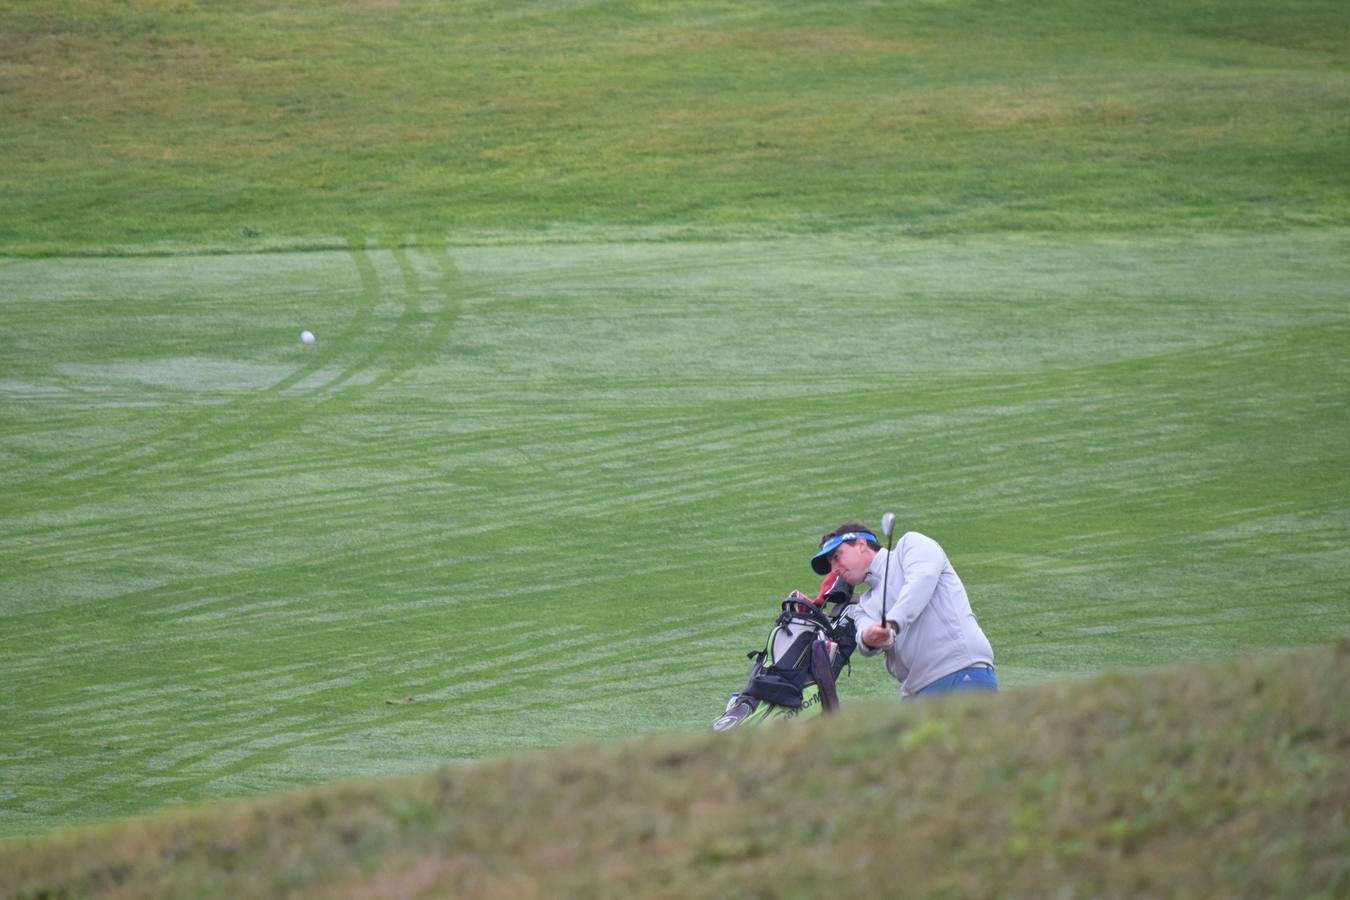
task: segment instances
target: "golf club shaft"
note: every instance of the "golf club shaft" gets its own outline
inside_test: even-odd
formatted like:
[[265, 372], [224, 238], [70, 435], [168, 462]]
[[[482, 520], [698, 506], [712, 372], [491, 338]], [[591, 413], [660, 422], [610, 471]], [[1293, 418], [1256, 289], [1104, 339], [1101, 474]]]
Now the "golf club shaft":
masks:
[[884, 567], [882, 600], [881, 607], [880, 624], [886, 627], [887, 599], [890, 559], [894, 544], [893, 534], [894, 530], [894, 513], [886, 512], [882, 518], [882, 530], [887, 542], [887, 556]]

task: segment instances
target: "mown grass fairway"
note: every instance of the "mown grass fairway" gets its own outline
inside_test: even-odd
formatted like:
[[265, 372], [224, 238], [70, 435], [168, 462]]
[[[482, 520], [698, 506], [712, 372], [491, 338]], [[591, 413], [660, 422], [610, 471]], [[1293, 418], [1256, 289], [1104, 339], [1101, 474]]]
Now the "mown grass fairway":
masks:
[[[1350, 572], [1350, 222], [1346, 5], [1038, 3], [850, 4], [126, 3], [73, 2], [0, 10], [0, 487], [0, 834], [15, 835], [183, 804], [637, 733], [705, 728], [736, 688], [785, 591], [814, 586], [805, 560], [822, 528], [887, 509], [943, 543], [969, 587], [1008, 688], [1131, 667], [1318, 644], [1350, 632], [1345, 585]], [[877, 663], [861, 660], [841, 689], [847, 703], [894, 696]]]
[[[1251, 647], [1311, 643], [1345, 630], [1347, 384], [1343, 376], [1350, 240], [1334, 235], [1075, 242], [996, 237], [949, 242], [807, 237], [760, 243], [540, 245], [124, 260], [29, 260], [0, 268], [6, 322], [15, 325], [5, 357], [5, 593], [7, 830], [344, 777], [416, 770], [450, 759], [659, 728], [704, 726], [735, 687], [783, 592], [813, 582], [804, 560], [821, 528], [853, 512], [874, 517], [881, 504], [947, 544], [995, 641], [1005, 685]], [[844, 693], [890, 692], [875, 664], [861, 663]], [[832, 316], [854, 306], [867, 334], [849, 340]]]

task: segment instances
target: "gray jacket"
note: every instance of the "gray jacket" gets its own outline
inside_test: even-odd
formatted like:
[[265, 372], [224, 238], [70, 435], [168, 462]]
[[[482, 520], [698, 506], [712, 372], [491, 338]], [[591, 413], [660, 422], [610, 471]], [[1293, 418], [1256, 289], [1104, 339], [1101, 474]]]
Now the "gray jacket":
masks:
[[[900, 627], [895, 643], [884, 651], [887, 669], [901, 683], [904, 694], [913, 694], [940, 678], [976, 664], [993, 665], [993, 649], [975, 618], [964, 586], [938, 542], [917, 532], [908, 532], [899, 539], [887, 567], [888, 550], [879, 549], [864, 579], [868, 589], [859, 599], [856, 620], [860, 635], [865, 627], [879, 623], [881, 616], [883, 572], [888, 574], [889, 584], [885, 591], [886, 619]], [[859, 640], [858, 649], [866, 657], [882, 652], [867, 647]]]

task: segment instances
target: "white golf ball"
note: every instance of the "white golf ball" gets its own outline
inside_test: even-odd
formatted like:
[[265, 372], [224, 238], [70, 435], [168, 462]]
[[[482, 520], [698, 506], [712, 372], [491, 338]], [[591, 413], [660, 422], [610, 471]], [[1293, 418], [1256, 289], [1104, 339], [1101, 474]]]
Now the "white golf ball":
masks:
[[313, 333], [308, 330], [302, 330], [300, 337], [302, 342], [307, 345], [314, 344], [316, 339]]

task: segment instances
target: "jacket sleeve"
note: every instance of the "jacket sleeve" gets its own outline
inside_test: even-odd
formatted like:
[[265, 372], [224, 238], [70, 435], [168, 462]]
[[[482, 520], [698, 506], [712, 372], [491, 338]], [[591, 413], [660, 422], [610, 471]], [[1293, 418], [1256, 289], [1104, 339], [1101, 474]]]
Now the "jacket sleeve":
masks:
[[870, 625], [878, 624], [879, 620], [873, 616], [869, 615], [865, 608], [865, 604], [871, 593], [870, 589], [863, 594], [857, 603], [850, 608], [849, 615], [853, 623], [856, 640], [856, 650], [864, 657], [876, 656], [884, 651], [870, 648], [862, 641], [861, 636], [863, 630]]
[[949, 567], [945, 553], [937, 542], [921, 534], [911, 532], [904, 535], [896, 549], [900, 570], [903, 574], [903, 586], [899, 591], [894, 604], [886, 611], [886, 618], [897, 625], [903, 633], [925, 609], [936, 592], [943, 572]]
[[898, 644], [892, 643], [889, 647], [882, 649], [869, 648], [861, 639], [861, 632], [870, 625], [879, 624], [879, 608], [874, 614], [866, 609], [868, 594], [864, 594], [857, 606], [852, 609], [852, 618], [855, 628], [857, 652], [866, 657], [884, 655], [887, 670], [902, 684], [908, 673], [908, 669], [900, 660], [897, 654]]

